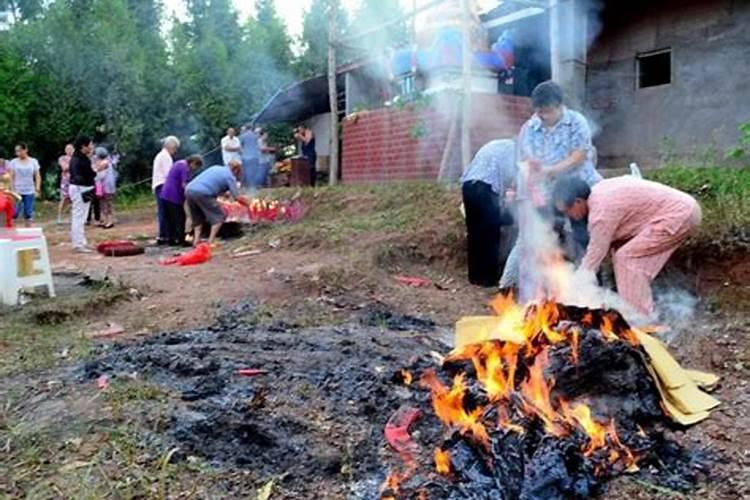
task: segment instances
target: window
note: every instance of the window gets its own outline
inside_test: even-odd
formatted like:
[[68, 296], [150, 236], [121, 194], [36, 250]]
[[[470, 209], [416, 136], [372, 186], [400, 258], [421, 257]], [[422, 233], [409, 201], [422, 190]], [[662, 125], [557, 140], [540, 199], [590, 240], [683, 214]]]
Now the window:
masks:
[[637, 64], [637, 82], [638, 88], [644, 88], [670, 84], [672, 73], [671, 69], [672, 55], [671, 49], [665, 49], [659, 51], [638, 55], [636, 60]]
[[417, 91], [416, 84], [416, 77], [413, 73], [403, 77], [400, 83], [399, 94], [403, 96], [409, 95]]

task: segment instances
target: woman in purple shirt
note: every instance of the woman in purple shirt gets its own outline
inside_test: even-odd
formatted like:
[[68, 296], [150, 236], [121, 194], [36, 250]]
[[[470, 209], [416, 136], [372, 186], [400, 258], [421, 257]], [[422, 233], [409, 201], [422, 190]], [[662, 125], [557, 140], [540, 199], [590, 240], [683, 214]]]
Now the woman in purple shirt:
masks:
[[188, 245], [185, 241], [185, 213], [184, 209], [185, 195], [185, 188], [191, 178], [191, 172], [201, 168], [203, 164], [202, 158], [196, 154], [185, 159], [175, 162], [169, 172], [161, 190], [160, 196], [164, 203], [166, 211], [166, 235], [168, 242], [171, 246], [181, 246]]

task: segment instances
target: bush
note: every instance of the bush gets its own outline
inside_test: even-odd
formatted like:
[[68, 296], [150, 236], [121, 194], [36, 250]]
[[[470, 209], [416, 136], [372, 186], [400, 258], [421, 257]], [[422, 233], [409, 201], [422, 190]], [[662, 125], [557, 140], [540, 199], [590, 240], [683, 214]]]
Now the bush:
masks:
[[710, 167], [699, 168], [682, 165], [671, 165], [648, 173], [647, 178], [669, 185], [694, 196], [701, 204], [703, 211], [703, 220], [700, 232], [695, 242], [699, 244], [747, 243], [750, 236], [750, 168]]

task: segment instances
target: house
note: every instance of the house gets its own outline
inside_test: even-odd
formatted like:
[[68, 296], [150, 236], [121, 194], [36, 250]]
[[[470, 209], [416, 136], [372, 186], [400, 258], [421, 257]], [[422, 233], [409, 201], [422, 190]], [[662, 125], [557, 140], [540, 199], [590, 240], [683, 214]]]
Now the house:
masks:
[[[490, 139], [514, 136], [531, 111], [528, 97], [536, 83], [552, 78], [563, 86], [571, 104], [584, 113], [591, 122], [601, 170], [621, 168], [634, 161], [647, 168], [659, 166], [665, 159], [720, 154], [737, 143], [739, 125], [750, 120], [750, 21], [750, 3], [746, 0], [635, 0], [628, 2], [597, 0], [505, 0], [476, 16], [489, 41], [499, 41], [508, 33], [512, 42], [512, 71], [490, 71], [475, 62], [471, 77], [471, 152]], [[456, 131], [460, 116], [460, 61], [436, 66], [426, 75], [417, 69], [422, 61], [431, 61], [429, 54], [414, 53], [413, 72], [396, 74], [382, 62], [340, 69], [339, 88], [342, 103], [354, 102], [358, 87], [366, 96], [359, 105], [342, 107], [342, 178], [344, 182], [366, 182], [408, 179], [456, 179], [461, 172], [460, 139]], [[329, 126], [327, 85], [318, 85], [320, 107], [297, 115], [318, 125], [318, 148], [326, 148]], [[427, 96], [410, 104], [399, 104], [398, 94], [418, 90]], [[488, 49], [477, 49], [473, 57], [480, 58]]]
[[737, 144], [739, 138], [738, 125], [750, 120], [750, 2], [744, 0], [632, 0], [628, 2], [607, 2], [598, 14], [601, 30], [586, 54], [583, 98], [587, 115], [597, 126], [596, 142], [602, 164], [618, 168], [634, 160], [647, 167], [658, 166], [664, 158], [689, 157], [693, 159], [723, 155], [726, 150]]

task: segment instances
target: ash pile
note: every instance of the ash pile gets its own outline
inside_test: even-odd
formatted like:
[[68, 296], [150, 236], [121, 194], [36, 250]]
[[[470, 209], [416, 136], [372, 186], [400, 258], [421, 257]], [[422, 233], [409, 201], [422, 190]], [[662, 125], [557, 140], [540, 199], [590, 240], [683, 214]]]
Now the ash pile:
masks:
[[381, 488], [381, 499], [414, 498], [541, 500], [596, 497], [605, 493], [608, 480], [628, 473], [678, 491], [687, 491], [710, 476], [711, 454], [705, 450], [687, 450], [668, 437], [675, 426], [664, 409], [661, 394], [648, 368], [649, 360], [635, 333], [616, 311], [591, 310], [544, 302], [516, 312], [507, 320], [515, 323], [515, 338], [511, 340], [488, 340], [461, 346], [442, 359], [439, 368], [405, 367], [403, 381], [427, 394], [425, 405], [400, 408], [387, 424], [385, 434], [392, 450], [390, 473]]

